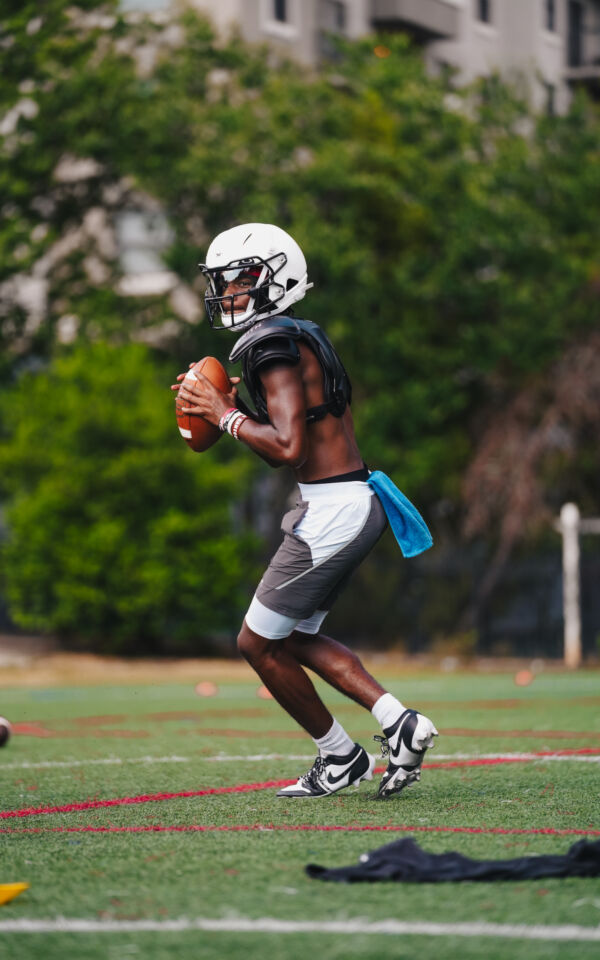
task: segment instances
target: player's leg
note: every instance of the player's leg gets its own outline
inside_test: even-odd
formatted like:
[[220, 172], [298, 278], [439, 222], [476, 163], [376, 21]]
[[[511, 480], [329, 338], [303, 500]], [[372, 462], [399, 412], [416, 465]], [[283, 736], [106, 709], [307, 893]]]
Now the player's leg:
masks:
[[333, 718], [318, 695], [316, 689], [292, 650], [286, 646], [285, 639], [271, 639], [261, 636], [249, 628], [244, 620], [238, 639], [238, 649], [260, 677], [274, 698], [293, 719], [315, 739], [323, 737], [331, 727]]
[[382, 728], [383, 736], [378, 738], [381, 742], [384, 756], [389, 756], [388, 765], [380, 783], [379, 796], [386, 797], [396, 794], [420, 779], [421, 767], [426, 750], [434, 745], [434, 738], [438, 732], [431, 720], [415, 710], [405, 707], [398, 699], [388, 692], [366, 671], [358, 657], [342, 644], [322, 633], [305, 632], [322, 622], [323, 616], [316, 616], [311, 624], [310, 619], [301, 624], [285, 641], [296, 661], [314, 672], [332, 686], [371, 712]]
[[[381, 794], [397, 792], [418, 777], [423, 754], [436, 732], [431, 722], [412, 711], [407, 710], [366, 671], [358, 658], [342, 645], [319, 633], [326, 611], [348, 579], [382, 534], [387, 522], [380, 503], [364, 483], [338, 483], [301, 487], [302, 499], [295, 510], [286, 514], [282, 523], [285, 538], [261, 580], [247, 614], [240, 640], [241, 648], [278, 701], [313, 737], [323, 755], [336, 750], [342, 760], [353, 743], [335, 720], [323, 736], [314, 736], [326, 719], [333, 720], [306, 676], [297, 693], [293, 689], [303, 662], [332, 685], [371, 711], [382, 727], [390, 755], [390, 763], [382, 781]], [[339, 781], [333, 774], [327, 785], [322, 776], [307, 778], [332, 793], [330, 785]], [[316, 709], [313, 696], [319, 706], [318, 727], [310, 721], [310, 713]], [[300, 650], [302, 634], [307, 634], [307, 651]], [[300, 778], [294, 796], [307, 795], [299, 790], [305, 778]], [[363, 776], [370, 779], [373, 758], [369, 758], [369, 768]], [[286, 642], [273, 645], [266, 642], [265, 637]], [[322, 773], [316, 762], [312, 772]], [[293, 640], [285, 640], [294, 632]]]
[[256, 671], [279, 704], [312, 736], [319, 753], [311, 769], [295, 783], [281, 789], [278, 797], [323, 797], [353, 784], [372, 779], [375, 760], [358, 744], [354, 743], [340, 724], [332, 716], [318, 695], [310, 679], [291, 650], [287, 648], [282, 638], [267, 638], [250, 629], [244, 620], [238, 639], [238, 646], [242, 654]]
[[370, 711], [378, 699], [387, 692], [364, 667], [359, 657], [352, 651], [341, 643], [322, 633], [310, 634], [295, 630], [285, 641], [286, 646], [298, 662], [311, 670], [337, 690]]

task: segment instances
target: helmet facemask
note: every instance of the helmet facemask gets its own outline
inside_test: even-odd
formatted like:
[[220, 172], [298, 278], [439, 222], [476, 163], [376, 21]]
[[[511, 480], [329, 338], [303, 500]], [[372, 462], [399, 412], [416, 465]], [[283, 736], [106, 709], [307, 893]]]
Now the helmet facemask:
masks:
[[[261, 318], [277, 311], [277, 306], [287, 293], [286, 286], [282, 283], [277, 281], [276, 276], [287, 263], [286, 253], [280, 252], [266, 259], [256, 256], [234, 260], [223, 266], [209, 267], [205, 264], [198, 265], [207, 281], [208, 287], [205, 297], [205, 301], [209, 323], [213, 329], [244, 329]], [[251, 284], [235, 293], [225, 293], [234, 281], [250, 280]], [[247, 306], [235, 309], [240, 297], [249, 297]]]

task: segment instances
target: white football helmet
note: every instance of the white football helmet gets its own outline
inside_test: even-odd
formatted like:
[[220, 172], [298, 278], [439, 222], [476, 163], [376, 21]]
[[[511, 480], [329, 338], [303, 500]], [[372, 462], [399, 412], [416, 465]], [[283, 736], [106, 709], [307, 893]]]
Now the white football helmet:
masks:
[[[261, 319], [281, 313], [292, 304], [302, 299], [312, 284], [307, 282], [307, 265], [301, 249], [294, 239], [281, 228], [271, 224], [249, 223], [236, 226], [219, 234], [211, 243], [206, 256], [206, 263], [198, 264], [208, 283], [205, 299], [208, 318], [213, 329], [245, 329]], [[247, 305], [239, 306], [239, 300], [248, 297]]]

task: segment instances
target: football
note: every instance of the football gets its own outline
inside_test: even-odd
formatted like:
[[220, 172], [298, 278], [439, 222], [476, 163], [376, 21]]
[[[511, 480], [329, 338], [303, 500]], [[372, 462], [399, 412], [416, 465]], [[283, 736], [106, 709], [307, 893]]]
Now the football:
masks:
[[0, 747], [5, 746], [9, 739], [11, 735], [12, 729], [10, 722], [4, 717], [0, 717]]
[[[198, 415], [185, 414], [180, 411], [186, 404], [177, 393], [176, 402], [176, 417], [180, 434], [186, 441], [189, 447], [196, 452], [203, 452], [210, 448], [222, 436], [219, 428]], [[201, 373], [219, 390], [224, 393], [228, 393], [231, 389], [231, 385], [228, 375], [223, 366], [216, 358], [208, 356], [196, 363], [188, 372], [182, 382], [198, 379], [195, 373]]]

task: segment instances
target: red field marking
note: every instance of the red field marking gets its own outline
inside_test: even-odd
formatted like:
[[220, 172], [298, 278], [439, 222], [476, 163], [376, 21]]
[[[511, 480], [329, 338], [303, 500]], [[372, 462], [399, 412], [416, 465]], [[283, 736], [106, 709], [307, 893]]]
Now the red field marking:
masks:
[[[86, 716], [74, 718], [69, 718], [68, 724], [75, 724], [79, 726], [100, 726], [126, 722], [129, 718], [128, 715], [121, 714], [119, 715]], [[58, 721], [63, 723], [68, 721]]]
[[150, 794], [100, 800], [94, 800], [51, 807], [27, 808], [16, 810], [0, 811], [0, 819], [23, 817], [46, 814], [67, 813], [84, 810], [116, 806], [165, 801], [173, 799], [244, 792], [287, 786], [296, 781], [287, 779], [278, 781], [269, 781], [261, 783], [243, 784], [228, 787], [208, 788], [203, 790]]
[[128, 729], [95, 729], [86, 727], [72, 730], [57, 731], [51, 735], [55, 738], [99, 738], [104, 739], [108, 738], [131, 739], [147, 738], [151, 736], [150, 731], [143, 729], [134, 730]]
[[[160, 711], [137, 716], [124, 714], [74, 717], [66, 721], [59, 720], [49, 721], [38, 720], [13, 724], [13, 732], [18, 735], [46, 738], [55, 738], [79, 736], [112, 736], [133, 737], [148, 736], [146, 732], [124, 730], [112, 732], [108, 731], [74, 732], [72, 727], [103, 727], [131, 720], [160, 722], [187, 721], [202, 723], [205, 718], [230, 718], [232, 712], [230, 707], [214, 707], [209, 709]], [[477, 730], [462, 728], [449, 728], [441, 731], [442, 735], [464, 737], [479, 736], [492, 738], [505, 737], [511, 738], [522, 737], [556, 739], [589, 738], [600, 739], [600, 732], [520, 730]], [[421, 707], [496, 709], [512, 709], [556, 702], [550, 698], [511, 698], [500, 700], [472, 700], [464, 701], [424, 700]], [[206, 728], [198, 732], [208, 736], [246, 737], [250, 735], [248, 731], [228, 728]], [[260, 719], [271, 715], [270, 707], [236, 708], [234, 716]], [[287, 731], [269, 730], [266, 735], [282, 738], [299, 738], [306, 736], [300, 731]], [[354, 703], [338, 704], [338, 712], [362, 714], [364, 709]], [[600, 696], [587, 696], [565, 701], [580, 704], [600, 704]], [[368, 736], [371, 730], [360, 732]]]
[[20, 723], [16, 722], [12, 724], [12, 732], [16, 735], [21, 735], [35, 737], [46, 738], [54, 736], [54, 732], [50, 730], [41, 724], [35, 722], [25, 723], [27, 722]]
[[[22, 735], [41, 736], [47, 737], [59, 735], [62, 731], [61, 726], [68, 727], [80, 727], [113, 725], [122, 723], [128, 719], [127, 715], [120, 714], [118, 715], [106, 715], [77, 717], [66, 720], [48, 721], [33, 721], [13, 724], [13, 731]], [[57, 731], [55, 724], [60, 725]]]
[[[147, 738], [151, 736], [150, 730], [144, 728], [131, 730], [123, 729], [114, 730], [109, 727], [98, 729], [86, 726], [87, 718], [77, 718], [71, 721], [76, 726], [56, 729], [41, 722], [13, 723], [13, 732], [18, 735], [45, 738]], [[467, 738], [534, 739], [553, 740], [557, 739], [600, 740], [600, 732], [586, 732], [551, 730], [484, 730], [468, 728], [448, 728], [439, 730], [442, 736]], [[180, 731], [180, 735], [195, 735], [203, 737], [218, 737], [236, 739], [247, 739], [256, 735], [256, 731], [245, 729], [234, 729], [227, 727], [201, 727], [202, 717], [212, 712], [199, 711], [197, 715], [185, 710], [154, 715], [157, 723], [161, 721], [157, 718], [177, 720], [196, 719], [198, 726]], [[301, 730], [269, 730], [260, 732], [263, 736], [278, 739], [305, 740], [306, 734]], [[239, 711], [239, 715], [249, 717], [264, 716], [260, 710], [255, 713], [253, 709]], [[372, 729], [359, 731], [357, 735], [368, 737], [372, 735]], [[110, 717], [95, 718], [103, 724], [112, 722]], [[151, 719], [152, 715], [148, 716], [142, 719]], [[226, 715], [231, 716], [228, 709]]]
[[448, 728], [439, 731], [441, 735], [453, 737], [509, 738], [556, 739], [600, 739], [600, 732], [585, 732], [550, 730], [480, 730], [461, 728]]
[[[431, 762], [423, 765], [423, 769], [436, 769], [462, 767], [484, 766], [511, 763], [522, 763], [531, 762], [535, 759], [541, 759], [545, 757], [595, 755], [600, 755], [600, 748], [590, 747], [588, 748], [577, 748], [552, 751], [536, 751], [524, 756], [502, 757], [486, 757], [455, 761]], [[377, 768], [375, 772], [379, 772]]]
[[[59, 719], [50, 721], [39, 720], [19, 723], [13, 723], [13, 732], [22, 735], [45, 737], [69, 736], [69, 728], [110, 726], [116, 724], [122, 724], [127, 721], [138, 721], [142, 723], [149, 720], [155, 722], [188, 721], [202, 722], [206, 717], [217, 718], [224, 717], [229, 718], [232, 714], [231, 708], [214, 708], [208, 709], [163, 711], [138, 716], [125, 714], [73, 717], [66, 720]], [[256, 718], [264, 718], [270, 715], [269, 707], [235, 709], [235, 717]], [[242, 731], [231, 731], [237, 736]], [[243, 732], [247, 735], [247, 730]]]
[[570, 828], [561, 829], [548, 827], [530, 828], [476, 827], [431, 825], [332, 825], [303, 824], [299, 825], [281, 824], [223, 825], [171, 825], [154, 824], [150, 825], [116, 826], [90, 826], [86, 825], [69, 827], [0, 828], [0, 834], [25, 835], [54, 832], [59, 833], [145, 833], [168, 832], [268, 832], [276, 831], [295, 832], [312, 831], [327, 832], [435, 832], [483, 835], [499, 835], [600, 836], [600, 829]]
[[268, 707], [259, 707], [236, 709], [234, 711], [230, 708], [216, 708], [206, 709], [202, 708], [194, 710], [178, 711], [164, 711], [146, 714], [142, 719], [160, 722], [166, 722], [178, 720], [193, 720], [197, 722], [202, 721], [206, 717], [216, 718], [223, 717], [230, 718], [234, 712], [235, 717], [258, 718], [262, 718], [270, 716], [272, 712]]
[[12, 732], [17, 735], [41, 738], [66, 739], [74, 739], [97, 738], [101, 739], [112, 738], [121, 738], [132, 739], [147, 738], [151, 736], [150, 730], [142, 729], [135, 730], [103, 728], [99, 729], [85, 726], [63, 729], [52, 729], [37, 723], [14, 723]]
[[[0, 819], [18, 818], [31, 816], [73, 812], [90, 809], [164, 801], [174, 799], [247, 792], [278, 788], [292, 784], [294, 779], [278, 780], [191, 791], [150, 794], [100, 800], [92, 800], [52, 807], [27, 808], [12, 810], [0, 811]], [[600, 751], [595, 748], [580, 748], [575, 750], [543, 751], [521, 757], [500, 757], [450, 761], [424, 764], [423, 769], [446, 769], [479, 766], [491, 766], [509, 763], [526, 763], [538, 758], [542, 759], [547, 756], [597, 755]], [[385, 770], [385, 766], [375, 767], [374, 773], [380, 773]]]

